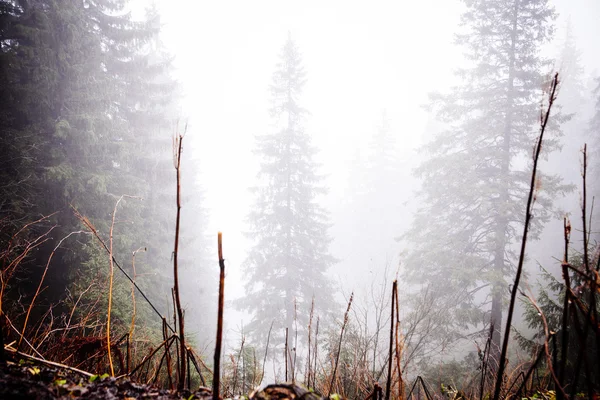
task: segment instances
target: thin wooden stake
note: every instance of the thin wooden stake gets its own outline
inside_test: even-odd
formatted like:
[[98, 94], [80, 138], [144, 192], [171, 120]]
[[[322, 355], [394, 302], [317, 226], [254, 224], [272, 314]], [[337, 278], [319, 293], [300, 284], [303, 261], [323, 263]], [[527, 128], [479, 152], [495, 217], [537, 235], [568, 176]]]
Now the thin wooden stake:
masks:
[[340, 337], [338, 345], [338, 350], [337, 354], [331, 382], [330, 384], [328, 397], [331, 396], [336, 376], [341, 350], [344, 331], [348, 321], [348, 317], [351, 306], [353, 299], [353, 291], [348, 302], [347, 310], [344, 315], [344, 319], [343, 324], [341, 330]]
[[222, 233], [218, 232], [218, 253], [220, 272], [218, 307], [218, 312], [217, 331], [215, 352], [214, 359], [213, 388], [213, 400], [219, 400], [220, 382], [220, 366], [222, 343], [223, 320], [224, 302], [224, 292], [225, 270], [222, 247]]
[[289, 381], [288, 380], [288, 329], [286, 326], [285, 333], [285, 345], [284, 349], [285, 365], [285, 382]]
[[403, 346], [400, 342], [399, 333], [400, 328], [399, 307], [398, 291], [396, 282], [395, 290], [393, 293], [395, 300], [396, 315], [395, 316], [396, 319], [395, 324], [395, 332], [396, 354], [396, 359], [398, 375], [398, 398], [401, 400], [404, 398], [404, 384], [401, 367], [402, 347]]
[[389, 351], [388, 358], [388, 374], [386, 384], [386, 390], [385, 399], [388, 400], [390, 399], [391, 391], [392, 365], [393, 361], [394, 331], [395, 309], [394, 294], [397, 289], [397, 280], [394, 280], [392, 290], [391, 310], [390, 327]]
[[177, 134], [174, 140], [174, 161], [176, 173], [176, 202], [177, 210], [176, 217], [175, 238], [173, 256], [174, 293], [177, 316], [179, 327], [179, 349], [178, 356], [179, 360], [178, 367], [179, 371], [177, 388], [181, 391], [185, 388], [186, 372], [186, 365], [187, 357], [185, 356], [186, 350], [184, 328], [184, 317], [180, 299], [178, 265], [178, 255], [181, 209], [181, 159], [183, 135]]
[[558, 73], [556, 73], [552, 82], [550, 93], [548, 99], [548, 108], [541, 121], [540, 134], [537, 141], [534, 154], [531, 180], [528, 197], [519, 258], [516, 274], [512, 288], [503, 341], [497, 373], [493, 399], [500, 400], [505, 367], [506, 367], [506, 357], [508, 346], [512, 321], [516, 298], [523, 267], [528, 233], [530, 221], [532, 217], [532, 210], [536, 185], [537, 166], [542, 147], [543, 138], [545, 133], [553, 103], [556, 99], [556, 95], [559, 83], [558, 77]]
[[274, 320], [271, 323], [267, 338], [266, 346], [265, 351], [262, 368], [261, 378], [259, 382], [261, 385], [264, 377], [264, 371], [267, 357], [270, 338]]

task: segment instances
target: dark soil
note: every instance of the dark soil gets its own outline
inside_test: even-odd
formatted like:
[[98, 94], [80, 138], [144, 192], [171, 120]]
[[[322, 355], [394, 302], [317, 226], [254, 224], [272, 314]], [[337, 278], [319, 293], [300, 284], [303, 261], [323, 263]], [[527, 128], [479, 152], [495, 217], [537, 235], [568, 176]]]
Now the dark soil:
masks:
[[[161, 400], [182, 399], [189, 400], [193, 399], [212, 400], [212, 394], [209, 389], [203, 388], [195, 392], [184, 391], [178, 392], [162, 389], [149, 385], [134, 383], [127, 379], [105, 378], [97, 378], [91, 383], [90, 378], [64, 368], [51, 367], [28, 362], [13, 363], [9, 361], [4, 366], [0, 365], [0, 399], [4, 400], [61, 399], [110, 399], [122, 399], [126, 400], [141, 399], [154, 399]], [[263, 390], [250, 394], [249, 400], [268, 400], [291, 399], [319, 400], [326, 399], [299, 386], [290, 384], [267, 385]]]
[[27, 363], [16, 364], [9, 361], [5, 366], [0, 366], [0, 399], [22, 400], [41, 399], [149, 399], [167, 400], [174, 399], [212, 399], [210, 392], [204, 391], [193, 393], [185, 391], [180, 393], [157, 388], [153, 386], [135, 383], [125, 379], [107, 378], [103, 379], [97, 378], [94, 382], [90, 382], [88, 378], [68, 370]]

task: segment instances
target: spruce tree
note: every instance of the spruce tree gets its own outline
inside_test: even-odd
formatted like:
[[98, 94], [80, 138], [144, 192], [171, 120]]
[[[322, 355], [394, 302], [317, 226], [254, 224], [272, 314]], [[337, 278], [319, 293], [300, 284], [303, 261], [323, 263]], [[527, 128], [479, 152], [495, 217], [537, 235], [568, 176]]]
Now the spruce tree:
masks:
[[[55, 225], [52, 236], [32, 257], [36, 259], [20, 271], [22, 279], [14, 296], [23, 296], [22, 302], [27, 305], [40, 279], [43, 268], [52, 250], [65, 235], [82, 228], [70, 207], [75, 207], [94, 224], [103, 239], [107, 241], [113, 207], [122, 194], [137, 196], [145, 200], [124, 200], [118, 209], [114, 240], [114, 256], [131, 273], [131, 253], [140, 247], [147, 247], [148, 252], [137, 256], [138, 285], [157, 294], [152, 298], [166, 317], [171, 311], [165, 303], [172, 279], [171, 256], [174, 231], [175, 189], [172, 155], [172, 135], [175, 128], [177, 85], [171, 76], [172, 60], [158, 40], [160, 24], [156, 10], [150, 10], [144, 19], [134, 22], [126, 11], [127, 2], [119, 0], [100, 0], [91, 2], [53, 1], [15, 1], [1, 0], [0, 8], [0, 93], [5, 102], [0, 113], [0, 219], [12, 222], [13, 230], [33, 219], [56, 212], [48, 225]], [[70, 310], [72, 300], [86, 290], [78, 310], [89, 310], [88, 304], [95, 304], [100, 316], [107, 311], [103, 302], [95, 303], [94, 291], [103, 295], [109, 258], [93, 238], [81, 236], [67, 241], [57, 250], [45, 280], [46, 289], [36, 302], [41, 313], [45, 312], [50, 304], [63, 304]], [[123, 280], [122, 293], [115, 294], [115, 316], [128, 324], [130, 307], [129, 284]], [[202, 237], [203, 222], [182, 231], [182, 237]], [[194, 199], [193, 212], [203, 221], [201, 199]], [[152, 310], [141, 305], [138, 309], [138, 322]], [[2, 248], [12, 232], [4, 228], [0, 236]], [[195, 176], [191, 167], [187, 174], [193, 187]], [[201, 251], [202, 245], [196, 240], [196, 250]], [[152, 319], [159, 328], [161, 319]], [[86, 291], [90, 282], [97, 286]], [[201, 275], [194, 262], [195, 275]], [[72, 297], [63, 302], [66, 292]]]
[[[89, 21], [85, 16], [86, 11], [82, 4], [65, 1], [49, 2], [3, 1], [3, 15], [2, 31], [3, 55], [8, 58], [2, 66], [5, 78], [2, 83], [3, 93], [7, 102], [2, 119], [2, 149], [9, 151], [3, 159], [3, 170], [8, 172], [5, 182], [6, 187], [14, 189], [2, 204], [2, 213], [23, 223], [33, 217], [58, 212], [50, 222], [57, 225], [53, 233], [54, 241], [48, 241], [35, 255], [36, 261], [20, 288], [26, 293], [37, 284], [40, 272], [36, 266], [43, 266], [57, 242], [68, 233], [77, 229], [69, 209], [70, 204], [76, 203], [104, 186], [99, 174], [91, 175], [92, 166], [98, 166], [106, 157], [102, 144], [96, 140], [102, 133], [102, 121], [106, 121], [101, 105], [108, 100], [102, 96], [106, 81], [101, 77], [100, 43]], [[43, 294], [55, 301], [64, 293], [64, 268], [53, 268], [48, 278], [49, 289]], [[65, 254], [60, 249], [55, 259], [61, 259]], [[102, 212], [107, 209], [100, 210], [91, 206], [91, 210]]]
[[[515, 248], [524, 219], [526, 198], [529, 187], [532, 148], [539, 130], [540, 103], [544, 84], [547, 80], [542, 72], [549, 64], [540, 55], [540, 47], [552, 38], [555, 13], [547, 0], [499, 0], [485, 1], [467, 0], [462, 22], [466, 31], [456, 36], [456, 42], [465, 49], [465, 56], [472, 66], [458, 70], [457, 76], [462, 82], [445, 95], [435, 94], [431, 96], [431, 108], [446, 125], [445, 130], [436, 135], [422, 150], [428, 157], [416, 169], [416, 175], [423, 180], [419, 194], [421, 203], [411, 227], [403, 236], [407, 250], [403, 258], [406, 279], [413, 283], [423, 283], [429, 292], [436, 293], [448, 309], [446, 324], [460, 334], [468, 333], [468, 327], [481, 327], [481, 323], [492, 324], [492, 359], [496, 358], [499, 350], [504, 301], [512, 278], [517, 256]], [[541, 174], [530, 238], [535, 238], [552, 213], [552, 197], [564, 189], [556, 177]], [[545, 155], [556, 148], [559, 123], [565, 118], [553, 113], [552, 120], [554, 136], [544, 140]], [[487, 333], [486, 327], [480, 331]]]
[[[566, 291], [564, 280], [559, 279], [541, 267], [541, 275], [543, 279], [539, 284], [539, 293], [535, 296], [537, 305], [544, 315], [549, 332], [555, 332], [552, 341], [558, 344], [553, 357], [558, 360], [557, 365], [562, 365], [563, 356], [566, 361], [564, 365], [564, 377], [565, 387], [572, 393], [584, 392], [590, 387], [585, 384], [590, 383], [597, 389], [600, 385], [600, 369], [597, 362], [586, 362], [589, 366], [581, 369], [583, 351], [590, 361], [599, 349], [597, 335], [590, 332], [584, 339], [578, 335], [579, 324], [584, 324], [589, 317], [588, 311], [584, 313], [575, 304], [581, 304], [588, 309], [591, 303], [590, 283], [577, 273], [570, 272], [570, 289], [576, 288], [576, 294], [578, 301], [569, 300], [566, 336], [568, 344], [566, 353], [561, 352], [565, 333], [562, 326]], [[524, 334], [518, 331], [515, 336], [520, 346], [535, 355], [540, 351], [542, 344], [546, 339], [544, 323], [538, 311], [528, 299], [523, 299], [524, 319], [532, 333]], [[585, 269], [582, 255], [570, 248], [569, 264], [580, 271]], [[598, 310], [600, 306], [600, 300], [595, 296], [596, 304], [592, 309]], [[561, 370], [562, 366], [555, 368]]]
[[258, 177], [262, 185], [255, 188], [256, 202], [248, 218], [250, 226], [249, 236], [254, 242], [244, 265], [247, 278], [245, 297], [240, 300], [240, 308], [253, 313], [253, 321], [246, 326], [249, 333], [261, 346], [265, 344], [271, 321], [274, 321], [271, 340], [279, 344], [287, 327], [291, 335], [297, 327], [300, 333], [307, 328], [312, 299], [315, 298], [315, 315], [325, 316], [333, 306], [332, 286], [325, 272], [334, 262], [334, 258], [328, 253], [329, 237], [327, 232], [329, 227], [328, 214], [316, 201], [317, 196], [326, 192], [320, 184], [321, 179], [317, 172], [317, 165], [313, 159], [317, 150], [311, 143], [311, 139], [304, 129], [303, 122], [307, 113], [298, 102], [306, 80], [299, 50], [289, 37], [281, 52], [281, 59], [273, 76], [273, 82], [271, 86], [272, 105], [270, 112], [277, 131], [257, 138], [257, 152], [262, 159]]

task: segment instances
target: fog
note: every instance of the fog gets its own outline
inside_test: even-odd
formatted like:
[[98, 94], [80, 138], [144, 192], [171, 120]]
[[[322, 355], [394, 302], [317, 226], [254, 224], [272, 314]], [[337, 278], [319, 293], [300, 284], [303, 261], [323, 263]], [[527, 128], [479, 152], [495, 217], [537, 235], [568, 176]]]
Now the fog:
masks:
[[[418, 150], [440, 127], [433, 114], [425, 109], [429, 92], [444, 92], [456, 84], [455, 69], [468, 64], [454, 40], [464, 5], [459, 1], [381, 2], [366, 3], [360, 2], [221, 2], [217, 3], [158, 1], [163, 27], [162, 39], [175, 58], [176, 77], [185, 90], [180, 105], [182, 118], [189, 122], [188, 139], [198, 157], [198, 164], [184, 168], [198, 168], [210, 216], [208, 231], [216, 242], [216, 231], [224, 232], [227, 263], [227, 300], [243, 297], [241, 265], [248, 251], [246, 218], [254, 200], [248, 189], [255, 185], [259, 156], [252, 153], [256, 136], [270, 132], [273, 123], [268, 114], [271, 78], [282, 47], [289, 33], [301, 52], [308, 79], [300, 102], [309, 112], [305, 127], [319, 151], [317, 158], [328, 194], [318, 199], [331, 214], [331, 253], [340, 261], [329, 270], [337, 286], [345, 292], [365, 289], [386, 264], [394, 272], [401, 263], [401, 245], [395, 241], [409, 226], [419, 183], [410, 173], [421, 160]], [[374, 195], [392, 196], [396, 205], [394, 213], [375, 221], [360, 220], [352, 203], [355, 175], [369, 152], [369, 145], [381, 124], [383, 113], [387, 119], [401, 178], [384, 193]], [[600, 61], [596, 39], [600, 33], [600, 3], [589, 0], [580, 2], [553, 1], [558, 13], [555, 39], [542, 50], [548, 58], [558, 57], [568, 21], [571, 23], [588, 87], [598, 72]], [[568, 137], [576, 133], [566, 132], [567, 153], [561, 158], [579, 165], [581, 143], [572, 143]], [[248, 321], [248, 317], [231, 307], [226, 310], [230, 328]], [[565, 204], [576, 205], [579, 200], [575, 192]], [[562, 218], [555, 218], [551, 224], [555, 228], [562, 225]], [[373, 237], [358, 233], [367, 230]], [[560, 60], [555, 67], [560, 71]]]
[[[600, 73], [600, 1], [547, 0], [557, 13], [553, 22], [544, 0], [516, 1], [513, 33], [496, 41], [499, 51], [472, 31], [503, 35], [502, 27], [481, 20], [501, 10], [507, 1], [434, 0], [412, 1], [246, 1], [130, 0], [125, 9], [141, 22], [152, 8], [160, 18], [160, 32], [143, 51], [173, 57], [168, 74], [179, 86], [159, 108], [176, 123], [139, 126], [161, 136], [147, 163], [132, 161], [137, 175], [169, 173], [173, 181], [155, 178], [158, 191], [149, 193], [150, 211], [137, 215], [131, 201], [124, 201], [123, 219], [138, 227], [150, 219], [160, 225], [144, 226], [149, 241], [164, 246], [150, 246], [147, 260], [140, 256], [140, 267], [166, 262], [172, 238], [163, 231], [175, 232], [175, 172], [161, 165], [172, 155], [162, 139], [184, 132], [182, 166], [182, 295], [189, 338], [207, 360], [212, 355], [216, 322], [218, 278], [217, 232], [223, 232], [225, 267], [225, 355], [242, 359], [243, 343], [263, 353], [267, 329], [273, 349], [282, 350], [286, 327], [295, 332], [293, 366], [298, 362], [310, 386], [310, 342], [317, 316], [322, 320], [325, 353], [333, 358], [336, 334], [347, 327], [347, 347], [366, 347], [364, 358], [369, 381], [383, 381], [393, 280], [398, 280], [401, 337], [404, 359], [401, 370], [411, 379], [442, 367], [477, 364], [489, 334], [493, 357], [499, 357], [509, 297], [518, 264], [534, 145], [550, 101], [552, 78], [557, 71], [560, 83], [532, 193], [535, 201], [520, 290], [549, 303], [560, 299], [540, 267], [560, 280], [565, 216], [572, 224], [571, 254], [577, 259], [586, 243], [595, 263], [598, 217], [589, 217], [589, 243], [581, 239], [581, 148], [588, 143], [588, 210], [598, 190], [600, 114], [598, 92]], [[533, 309], [519, 302], [512, 324], [522, 347], [509, 355], [520, 360], [534, 353], [527, 345], [543, 343], [541, 322], [532, 322]], [[169, 294], [170, 264], [139, 279], [163, 313], [175, 314]], [[108, 203], [91, 218], [110, 241], [111, 270], [116, 207]], [[116, 189], [102, 181], [101, 195], [86, 189], [92, 177], [79, 187], [96, 201], [117, 196], [110, 191], [148, 190], [124, 183]], [[78, 244], [92, 255], [78, 257], [65, 250], [64, 272], [100, 256], [82, 240]], [[128, 243], [144, 235], [123, 230], [118, 254], [128, 261], [132, 250], [147, 243]], [[252, 384], [283, 379], [283, 357], [270, 356], [265, 379]], [[65, 149], [60, 124], [68, 113], [49, 114], [56, 125], [57, 148]], [[71, 284], [76, 278], [63, 272], [58, 285], [65, 285], [70, 302], [78, 296]], [[88, 197], [63, 194], [53, 203], [68, 208]], [[125, 161], [113, 156], [111, 173], [126, 175]], [[92, 140], [128, 141], [126, 134], [112, 133]], [[287, 177], [274, 159], [285, 152], [287, 158]], [[294, 77], [286, 88], [278, 87], [284, 69]], [[506, 99], [491, 89], [509, 80]], [[0, 202], [0, 218], [24, 207], [18, 204], [14, 210]], [[3, 54], [19, 40], [2, 37]], [[107, 107], [105, 118], [117, 121], [121, 112]], [[507, 36], [521, 43], [505, 54]], [[271, 337], [270, 320], [256, 321], [262, 311], [276, 323]], [[119, 49], [106, 40], [101, 51], [118, 53]], [[165, 211], [159, 198], [168, 198], [174, 209]], [[137, 112], [144, 100], [131, 100]], [[350, 300], [349, 324], [343, 319]], [[287, 89], [287, 102], [277, 96]], [[520, 3], [529, 14], [520, 17]], [[95, 159], [95, 150], [81, 159]], [[150, 96], [137, 91], [132, 97]]]
[[[351, 195], [348, 191], [352, 178], [350, 174], [356, 154], [364, 154], [385, 110], [403, 158], [411, 160], [428, 123], [427, 113], [421, 109], [428, 93], [451, 79], [451, 70], [439, 70], [436, 66], [439, 59], [456, 60], [460, 57], [451, 47], [451, 31], [458, 15], [457, 7], [441, 7], [432, 14], [427, 4], [416, 5], [409, 9], [390, 8], [391, 4], [370, 8], [339, 3], [297, 5], [275, 2], [260, 4], [189, 5], [189, 21], [178, 12], [171, 17], [168, 12], [179, 8], [168, 6], [164, 13], [165, 39], [176, 56], [177, 75], [185, 88], [183, 114], [189, 116], [191, 141], [201, 154], [200, 165], [207, 191], [207, 203], [211, 216], [211, 232], [221, 230], [226, 234], [229, 266], [228, 285], [233, 296], [239, 292], [240, 265], [245, 257], [244, 220], [252, 203], [252, 197], [248, 191], [256, 176], [258, 158], [251, 153], [256, 136], [270, 130], [268, 86], [283, 42], [289, 31], [301, 51], [307, 74], [307, 82], [301, 104], [311, 113], [305, 126], [319, 149], [318, 158], [329, 194], [320, 200], [332, 213], [334, 240], [331, 251], [342, 261], [331, 270], [341, 286], [354, 285], [363, 279], [361, 271], [368, 267], [352, 260], [357, 257], [365, 261], [365, 254], [356, 253], [359, 249], [344, 242], [342, 226], [348, 210], [341, 207]], [[396, 39], [416, 33], [423, 40], [418, 42], [400, 42]], [[405, 186], [399, 202], [409, 200], [413, 186]], [[434, 34], [422, 21], [431, 20], [437, 28]], [[396, 221], [396, 234], [401, 232], [401, 223]], [[352, 274], [346, 273], [351, 265]]]

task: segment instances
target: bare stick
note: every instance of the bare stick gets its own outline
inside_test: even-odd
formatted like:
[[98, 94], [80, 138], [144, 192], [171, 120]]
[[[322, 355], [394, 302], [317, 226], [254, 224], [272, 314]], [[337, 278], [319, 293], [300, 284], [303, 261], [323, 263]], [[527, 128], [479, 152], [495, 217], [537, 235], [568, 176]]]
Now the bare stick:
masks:
[[404, 397], [404, 384], [402, 374], [401, 364], [402, 348], [402, 344], [400, 343], [399, 332], [400, 325], [399, 310], [399, 301], [398, 296], [397, 283], [394, 292], [396, 315], [395, 335], [396, 351], [396, 366], [398, 373], [398, 399], [402, 400]]
[[253, 387], [256, 386], [256, 380], [258, 369], [256, 353], [256, 349], [254, 346], [253, 351], [253, 374], [252, 385]]
[[[174, 341], [177, 340], [177, 336], [173, 335], [168, 339], [164, 339], [166, 340], [164, 348], [165, 350], [162, 356], [153, 376], [147, 383], [155, 384], [159, 376], [163, 363], [167, 364], [166, 365], [167, 371], [167, 376], [169, 385], [169, 389], [172, 390], [173, 388], [172, 375], [172, 371], [170, 353], [170, 348]], [[163, 325], [163, 334], [166, 330]]]
[[521, 384], [516, 392], [516, 395], [513, 396], [513, 398], [519, 398], [520, 395], [522, 390], [527, 387], [527, 382], [532, 374], [534, 370], [537, 366], [545, 353], [545, 348], [544, 350], [543, 345], [541, 349], [538, 353], [538, 355], [534, 362], [532, 363], [527, 372], [524, 376], [522, 381]]
[[590, 214], [588, 226], [588, 231], [587, 242], [590, 243], [591, 237], [592, 231], [593, 233], [592, 222], [593, 222], [592, 219], [594, 210], [595, 200], [595, 196], [592, 196], [590, 211], [589, 216]]
[[2, 313], [0, 311], [0, 367], [5, 365], [6, 363], [6, 358], [4, 350], [5, 345], [4, 336], [4, 326]]
[[[169, 389], [173, 390], [172, 368], [170, 348], [171, 344], [167, 344], [169, 345], [165, 345], [165, 351], [162, 358], [158, 368], [157, 369], [157, 377], [159, 371], [162, 364], [163, 358], [166, 362], [167, 374], [169, 386]], [[163, 335], [163, 339], [167, 341], [167, 330], [165, 324], [166, 320], [163, 318], [163, 325], [162, 329]], [[176, 364], [178, 370], [179, 366], [179, 359]]]
[[195, 354], [192, 348], [188, 346], [188, 354], [192, 363], [194, 366], [200, 378], [202, 385], [203, 386], [207, 385], [206, 384], [199, 365]]
[[338, 345], [338, 349], [335, 362], [334, 369], [332, 376], [331, 384], [330, 384], [328, 397], [330, 397], [332, 392], [337, 372], [338, 365], [341, 351], [343, 337], [344, 331], [348, 321], [348, 317], [353, 299], [353, 292], [352, 292], [349, 300], [346, 312], [345, 312]]
[[186, 379], [187, 385], [187, 389], [190, 390], [191, 388], [191, 376], [190, 365], [190, 361], [191, 355], [190, 357], [189, 347], [186, 347], [186, 356], [185, 354], [187, 361], [186, 360], [187, 370], [187, 381]]
[[285, 380], [287, 383], [288, 379], [288, 329], [286, 326], [285, 333], [285, 345], [284, 349], [285, 365]]
[[117, 209], [119, 204], [125, 196], [121, 195], [115, 204], [113, 212], [109, 235], [109, 264], [110, 268], [109, 273], [109, 290], [108, 297], [107, 318], [106, 329], [107, 351], [111, 376], [114, 376], [114, 369], [111, 350], [110, 334], [112, 303], [112, 297], [114, 276], [113, 235], [114, 228]]
[[394, 327], [395, 311], [394, 295], [397, 289], [397, 280], [394, 280], [392, 290], [391, 312], [390, 327], [389, 352], [388, 357], [388, 374], [386, 384], [386, 390], [385, 399], [388, 400], [390, 399], [391, 391], [392, 366], [393, 354]]
[[523, 267], [528, 232], [530, 222], [532, 215], [532, 207], [536, 185], [536, 177], [538, 160], [541, 152], [543, 138], [549, 118], [551, 109], [556, 97], [556, 93], [558, 86], [558, 73], [556, 73], [552, 82], [548, 101], [549, 101], [547, 110], [543, 118], [540, 130], [540, 134], [538, 138], [533, 159], [532, 173], [528, 198], [520, 252], [517, 270], [511, 293], [511, 297], [507, 317], [506, 325], [503, 342], [496, 379], [494, 394], [493, 400], [499, 400], [503, 379], [510, 333], [516, 298]]
[[85, 376], [89, 378], [93, 376], [91, 373], [66, 365], [55, 362], [49, 361], [42, 358], [35, 357], [27, 354], [5, 346], [5, 350], [19, 355], [20, 356], [51, 366], [57, 367], [75, 372]]
[[314, 313], [314, 296], [312, 297], [308, 328], [308, 354], [307, 371], [305, 379], [305, 386], [306, 384], [310, 387], [311, 367], [311, 342], [312, 324]]
[[[587, 175], [587, 144], [584, 144], [583, 152], [582, 185], [582, 208], [583, 234], [584, 256], [584, 264], [586, 273], [592, 278], [589, 281], [589, 311], [584, 330], [584, 336], [587, 337], [590, 324], [593, 320], [594, 322], [596, 333], [596, 342], [597, 346], [600, 346], [600, 340], [599, 327], [597, 322], [598, 318], [596, 305], [597, 305], [596, 297], [598, 277], [597, 270], [591, 268], [589, 256], [589, 235], [587, 231]], [[596, 347], [599, 354], [600, 354], [600, 348]], [[598, 370], [598, 376], [600, 376], [600, 370]]]
[[148, 356], [144, 357], [140, 363], [130, 372], [123, 376], [127, 376], [130, 377], [134, 374], [150, 360], [162, 347], [167, 345], [170, 341], [174, 340], [178, 336], [172, 335], [170, 337], [163, 341], [160, 345], [155, 348], [157, 349], [152, 350]]
[[582, 179], [583, 183], [582, 194], [582, 204], [581, 208], [582, 214], [583, 232], [583, 236], [584, 264], [586, 272], [589, 274], [590, 270], [588, 250], [587, 220], [586, 210], [587, 204], [587, 191], [586, 187], [587, 171], [587, 145], [585, 143], [582, 151], [583, 155]]
[[179, 369], [178, 390], [183, 390], [185, 386], [186, 372], [186, 352], [184, 328], [183, 311], [181, 305], [179, 287], [178, 264], [178, 253], [181, 211], [181, 159], [183, 135], [177, 134], [174, 140], [174, 161], [176, 172], [176, 180], [177, 188], [176, 201], [177, 211], [176, 218], [175, 239], [173, 255], [174, 294], [178, 318], [179, 328]]
[[64, 241], [72, 235], [86, 232], [82, 231], [75, 231], [77, 232], [72, 232], [60, 240], [51, 253], [46, 264], [45, 268], [39, 283], [36, 291], [28, 308], [23, 326], [17, 347], [17, 350], [19, 350], [24, 337], [30, 315], [31, 312], [38, 295], [41, 292], [44, 281], [52, 259], [56, 251], [61, 245]]
[[0, 267], [0, 317], [2, 314], [2, 301], [5, 288], [16, 268], [26, 257], [28, 253], [49, 239], [48, 234], [53, 230], [55, 226], [53, 226], [44, 233], [33, 240], [28, 242], [24, 249], [7, 265], [6, 264], [9, 260], [9, 256], [13, 250], [13, 242], [17, 239], [18, 235], [26, 229], [31, 226], [41, 222], [51, 217], [56, 214], [56, 212], [46, 216], [44, 216], [37, 220], [27, 223], [13, 235], [11, 237], [1, 258], [3, 263]]
[[114, 368], [112, 358], [110, 336], [111, 315], [112, 307], [112, 297], [114, 277], [113, 235], [117, 209], [119, 204], [125, 197], [130, 198], [137, 198], [139, 197], [125, 195], [121, 195], [117, 201], [114, 207], [110, 229], [109, 238], [109, 263], [110, 267], [109, 274], [109, 291], [108, 298], [107, 321], [106, 328], [107, 348], [107, 352], [111, 376], [114, 376]]
[[217, 331], [215, 352], [214, 359], [213, 390], [213, 400], [219, 400], [220, 369], [220, 365], [222, 342], [223, 321], [224, 303], [224, 292], [225, 270], [222, 247], [222, 233], [218, 232], [218, 253], [220, 272], [218, 307], [218, 312]]
[[[135, 291], [135, 287], [132, 282], [131, 288], [132, 306], [132, 316], [129, 333], [130, 338], [132, 339], [135, 327], [136, 310]], [[140, 247], [132, 253], [132, 264], [133, 280], [135, 283], [136, 274], [135, 261], [135, 257], [138, 252], [143, 251], [147, 251], [147, 247]]]
[[[571, 227], [570, 223], [566, 217], [563, 220], [564, 244], [565, 243], [562, 266], [563, 280], [564, 278], [566, 288], [564, 296], [562, 321], [561, 334], [562, 334], [561, 347], [561, 358], [558, 370], [558, 377], [560, 386], [564, 384], [566, 361], [567, 361], [568, 341], [569, 336], [568, 333], [569, 306], [570, 300], [569, 294], [570, 290], [570, 279], [567, 266], [569, 262], [568, 253], [568, 249], [570, 237]], [[557, 397], [560, 399], [563, 393], [559, 392]]]
[[[136, 311], [135, 288], [134, 283], [136, 278], [135, 257], [138, 252], [147, 250], [146, 247], [140, 247], [132, 253], [132, 265], [133, 281], [131, 286], [132, 308], [132, 317], [129, 332], [129, 336], [128, 343], [133, 342], [133, 337], [135, 326]], [[131, 356], [131, 350], [128, 344], [127, 351], [127, 368], [129, 373], [129, 368]]]
[[[17, 238], [20, 233], [24, 231], [29, 227], [36, 224], [48, 219], [57, 214], [59, 212], [55, 212], [45, 216], [43, 216], [37, 220], [33, 221], [30, 222], [24, 225], [13, 235], [9, 241], [7, 246], [7, 250], [11, 250], [13, 241]], [[34, 243], [49, 233], [49, 231], [35, 239]], [[2, 266], [4, 271], [5, 264], [3, 259], [3, 264]]]
[[[11, 257], [13, 249], [12, 243], [16, 240], [18, 235], [28, 227], [50, 217], [51, 215], [29, 223], [22, 227], [16, 234], [12, 235], [4, 251], [0, 253], [0, 258], [2, 261], [0, 268], [0, 364], [4, 364], [6, 360], [4, 352], [4, 339], [3, 332], [4, 319], [10, 323], [3, 313], [3, 299], [6, 286], [16, 268], [27, 256], [29, 252], [49, 239], [47, 235], [53, 230], [55, 226], [52, 227], [43, 234], [33, 240], [28, 242], [24, 249], [14, 257]], [[23, 332], [20, 336], [19, 344], [23, 339]], [[37, 352], [26, 339], [25, 342]], [[10, 260], [10, 264], [6, 265]], [[12, 327], [17, 331], [16, 328]]]
[[265, 351], [262, 368], [261, 378], [259, 384], [263, 384], [262, 383], [264, 376], [264, 372], [267, 356], [269, 343], [274, 320], [271, 323], [268, 333]]
[[[109, 248], [99, 235], [98, 231], [94, 226], [85, 216], [81, 215], [73, 205], [70, 206], [75, 215], [88, 229], [94, 236], [103, 247], [107, 253], [110, 253]], [[120, 265], [117, 261], [113, 255], [113, 263], [122, 273], [135, 287], [155, 313], [162, 319], [165, 318], [149, 299], [144, 292], [139, 286]], [[173, 334], [176, 331], [167, 323], [167, 327]]]
[[[3, 314], [4, 319], [8, 324], [15, 332], [19, 337], [23, 336], [21, 332], [13, 325], [11, 321], [6, 314]], [[25, 338], [23, 338], [24, 343], [28, 345], [39, 358], [45, 359], [41, 353]]]
[[485, 386], [489, 361], [490, 351], [491, 345], [491, 341], [494, 330], [494, 322], [491, 320], [489, 333], [486, 342], [481, 360], [481, 371], [480, 390], [480, 394], [479, 399], [482, 400], [483, 398], [483, 394]]
[[550, 353], [549, 346], [549, 342], [551, 335], [548, 326], [546, 318], [543, 312], [532, 297], [524, 293], [522, 294], [527, 297], [540, 316], [543, 324], [545, 337], [544, 346], [544, 350], [546, 355], [547, 365], [555, 384], [557, 390], [562, 394], [563, 398], [567, 398], [567, 395], [564, 390], [557, 377], [553, 367], [552, 357]]
[[[245, 341], [245, 337], [243, 331], [243, 326], [242, 324], [241, 340], [241, 344], [237, 359], [234, 365], [234, 373], [233, 382], [232, 395], [235, 396], [237, 386], [238, 374], [240, 360], [243, 358], [243, 352]], [[244, 379], [242, 379], [242, 389], [241, 389], [243, 392], [243, 383]]]
[[297, 301], [295, 297], [294, 299], [294, 326], [295, 332], [294, 345], [293, 352], [294, 354], [292, 366], [292, 383], [295, 383], [296, 364], [297, 358], [297, 347], [298, 335], [297, 314]]
[[321, 317], [317, 316], [317, 321], [315, 333], [314, 355], [314, 359], [313, 378], [313, 383], [312, 388], [316, 390], [316, 376], [318, 357], [318, 340], [319, 326], [320, 318]]

